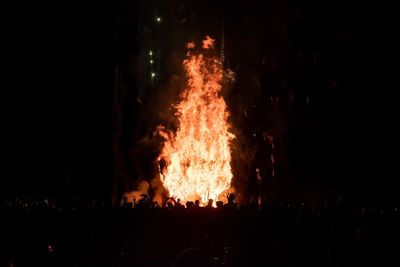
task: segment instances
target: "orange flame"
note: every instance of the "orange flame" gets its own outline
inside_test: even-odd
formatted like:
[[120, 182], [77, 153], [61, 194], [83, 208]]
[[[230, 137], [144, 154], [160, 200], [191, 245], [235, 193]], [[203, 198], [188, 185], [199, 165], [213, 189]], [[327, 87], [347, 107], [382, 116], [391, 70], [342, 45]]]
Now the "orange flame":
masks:
[[[181, 94], [181, 102], [174, 106], [180, 124], [176, 134], [166, 131], [161, 127], [159, 133], [165, 140], [161, 153], [158, 159], [159, 162], [163, 161], [166, 165], [160, 172], [161, 180], [171, 197], [178, 198], [184, 201], [193, 201], [199, 199], [202, 203], [206, 203], [208, 199], [219, 200], [223, 198], [222, 194], [228, 190], [233, 176], [230, 165], [231, 159], [230, 141], [235, 137], [230, 131], [231, 126], [227, 121], [229, 115], [225, 101], [221, 95], [223, 72], [221, 62], [215, 57], [206, 57], [202, 54], [194, 55], [188, 54], [188, 58], [182, 62], [187, 75], [187, 85]], [[203, 49], [212, 49], [214, 40], [207, 36], [207, 39], [203, 41]], [[188, 43], [187, 49], [194, 48], [194, 43]]]
[[187, 49], [191, 49], [195, 47], [195, 46], [194, 42], [189, 42], [186, 46]]
[[209, 48], [213, 48], [215, 39], [210, 38], [212, 37], [206, 36], [206, 39], [202, 41], [203, 47], [203, 48], [207, 49]]

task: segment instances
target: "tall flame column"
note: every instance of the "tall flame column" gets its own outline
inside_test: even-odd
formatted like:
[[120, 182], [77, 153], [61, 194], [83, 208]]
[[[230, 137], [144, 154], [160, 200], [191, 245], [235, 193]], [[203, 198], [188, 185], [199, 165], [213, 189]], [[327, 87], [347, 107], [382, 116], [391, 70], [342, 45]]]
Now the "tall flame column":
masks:
[[221, 94], [223, 74], [222, 64], [217, 57], [206, 56], [204, 52], [213, 48], [215, 41], [208, 36], [203, 42], [202, 53], [193, 54], [195, 44], [190, 42], [187, 46], [188, 51], [187, 56], [183, 63], [187, 79], [187, 85], [180, 95], [181, 101], [174, 106], [179, 123], [179, 127], [176, 133], [160, 130], [160, 134], [165, 140], [161, 153], [158, 160], [165, 162], [165, 167], [160, 171], [161, 179], [170, 196], [186, 201], [192, 201], [198, 199], [204, 203], [211, 199], [218, 200], [223, 192], [229, 189], [232, 178], [230, 141], [235, 137], [230, 131], [231, 127], [227, 120], [229, 116], [226, 104]]

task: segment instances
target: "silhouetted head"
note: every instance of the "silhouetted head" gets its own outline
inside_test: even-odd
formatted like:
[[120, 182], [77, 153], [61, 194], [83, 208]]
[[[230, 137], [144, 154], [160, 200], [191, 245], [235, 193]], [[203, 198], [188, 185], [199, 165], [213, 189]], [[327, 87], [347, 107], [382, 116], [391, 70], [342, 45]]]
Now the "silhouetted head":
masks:
[[217, 201], [216, 204], [217, 208], [223, 208], [223, 202], [221, 201]]
[[233, 203], [235, 199], [235, 194], [232, 193], [228, 195], [228, 203]]

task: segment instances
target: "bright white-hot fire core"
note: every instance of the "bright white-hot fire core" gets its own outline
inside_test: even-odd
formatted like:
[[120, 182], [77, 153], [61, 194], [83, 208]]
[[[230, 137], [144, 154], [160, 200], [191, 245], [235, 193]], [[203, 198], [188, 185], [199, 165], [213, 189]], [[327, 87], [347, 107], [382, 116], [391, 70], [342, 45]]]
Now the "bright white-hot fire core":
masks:
[[164, 130], [161, 126], [159, 133], [165, 140], [158, 161], [163, 163], [160, 172], [161, 180], [164, 186], [168, 190], [170, 197], [184, 201], [200, 200], [204, 204], [210, 199], [221, 200], [230, 187], [232, 178], [230, 141], [236, 137], [230, 131], [231, 126], [228, 122], [229, 115], [226, 104], [221, 94], [223, 74], [223, 70], [220, 60], [215, 57], [206, 55], [214, 46], [214, 40], [207, 36], [202, 43], [202, 52], [194, 53], [195, 44], [190, 42], [187, 46], [187, 58], [183, 62], [187, 80], [187, 84], [180, 96], [180, 102], [174, 106], [179, 123], [176, 133]]

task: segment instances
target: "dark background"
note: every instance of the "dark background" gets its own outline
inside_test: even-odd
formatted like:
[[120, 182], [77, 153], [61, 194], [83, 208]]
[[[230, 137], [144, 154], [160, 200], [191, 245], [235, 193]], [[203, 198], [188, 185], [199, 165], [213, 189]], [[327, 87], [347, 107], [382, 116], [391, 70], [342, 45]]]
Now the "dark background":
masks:
[[2, 92], [3, 113], [2, 132], [6, 134], [2, 138], [2, 164], [1, 193], [12, 195], [48, 196], [59, 197], [66, 193], [68, 171], [73, 177], [71, 184], [72, 190], [79, 195], [88, 194], [93, 196], [104, 195], [110, 186], [111, 160], [111, 112], [112, 90], [112, 4], [103, 5], [98, 3], [84, 4], [64, 1], [60, 3], [8, 3], [3, 9], [5, 16], [3, 24], [3, 56], [6, 60], [4, 65], [6, 74]]
[[[113, 137], [115, 133], [114, 84], [116, 65], [123, 74], [121, 83], [127, 93], [123, 109], [123, 137], [119, 145], [126, 150], [124, 161], [129, 163], [132, 157], [131, 148], [154, 126], [141, 118], [150, 116], [137, 100], [148, 103], [174, 72], [170, 58], [178, 51], [184, 51], [181, 45], [190, 39], [210, 34], [219, 38], [222, 19], [226, 22], [226, 55], [229, 65], [237, 74], [237, 82], [228, 99], [234, 121], [238, 122], [244, 140], [250, 140], [254, 129], [271, 127], [256, 115], [247, 119], [241, 117], [240, 100], [248, 106], [264, 107], [271, 97], [278, 97], [286, 102], [291, 92], [297, 104], [283, 104], [279, 119], [284, 125], [277, 140], [281, 153], [282, 190], [307, 192], [307, 188], [315, 187], [322, 192], [344, 193], [352, 199], [398, 201], [396, 186], [397, 175], [396, 160], [397, 156], [395, 101], [386, 91], [386, 78], [379, 59], [387, 52], [381, 46], [383, 41], [378, 25], [371, 26], [371, 17], [364, 15], [364, 7], [352, 1], [292, 1], [134, 1], [109, 1], [104, 4], [72, 2], [4, 4], [2, 28], [2, 59], [4, 66], [2, 88], [2, 129], [0, 194], [7, 196], [22, 195], [64, 197], [68, 195], [83, 197], [109, 197], [113, 191], [115, 163], [112, 154]], [[152, 37], [144, 37], [140, 33], [147, 24], [151, 30], [152, 10], [163, 18], [163, 27], [158, 45], [163, 52], [157, 84], [144, 87], [137, 69], [148, 46], [143, 40], [158, 41]], [[312, 112], [307, 112], [306, 96], [311, 98]], [[317, 66], [312, 63], [316, 54], [321, 63]], [[124, 179], [136, 179], [134, 171]], [[259, 80], [262, 86], [254, 86], [254, 79]]]

